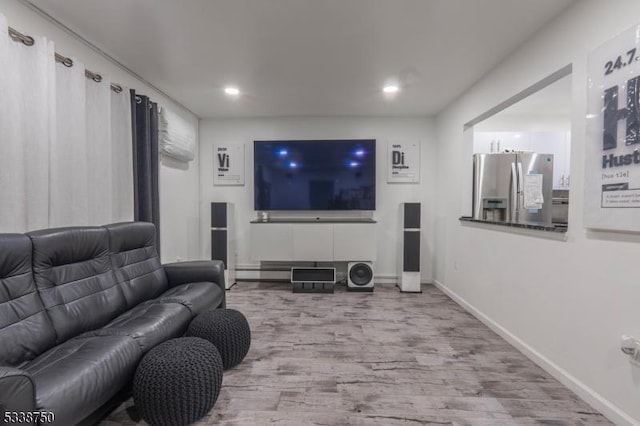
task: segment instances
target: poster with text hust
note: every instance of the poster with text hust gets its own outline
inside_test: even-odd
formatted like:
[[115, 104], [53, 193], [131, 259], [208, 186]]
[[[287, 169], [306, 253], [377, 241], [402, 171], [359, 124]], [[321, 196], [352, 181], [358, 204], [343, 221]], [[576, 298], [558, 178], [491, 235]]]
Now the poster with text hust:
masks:
[[585, 162], [584, 217], [585, 227], [597, 229], [640, 231], [640, 24], [625, 31], [602, 45], [589, 54], [587, 73], [587, 128], [585, 144]]

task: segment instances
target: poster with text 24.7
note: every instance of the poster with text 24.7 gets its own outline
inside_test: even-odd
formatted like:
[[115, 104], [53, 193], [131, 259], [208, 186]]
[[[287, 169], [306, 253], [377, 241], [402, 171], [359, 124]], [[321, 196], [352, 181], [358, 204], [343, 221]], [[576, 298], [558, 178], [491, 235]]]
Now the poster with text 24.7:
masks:
[[587, 117], [584, 210], [584, 225], [589, 228], [619, 230], [640, 231], [640, 24], [623, 32], [594, 50], [588, 57], [587, 80]]

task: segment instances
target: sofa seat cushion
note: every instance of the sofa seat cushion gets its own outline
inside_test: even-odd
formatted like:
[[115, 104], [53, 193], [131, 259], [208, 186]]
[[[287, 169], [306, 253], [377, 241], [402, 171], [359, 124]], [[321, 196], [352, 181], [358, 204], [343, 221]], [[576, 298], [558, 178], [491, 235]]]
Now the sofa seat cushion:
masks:
[[36, 409], [54, 412], [56, 425], [72, 425], [86, 417], [110, 399], [131, 380], [138, 362], [142, 356], [141, 348], [131, 338], [124, 336], [107, 336], [103, 337], [78, 338], [69, 340], [49, 350], [21, 368], [31, 374], [36, 390]]
[[209, 282], [196, 282], [181, 285], [171, 288], [158, 297], [145, 303], [179, 303], [186, 307], [191, 312], [192, 318], [203, 312], [214, 308], [220, 305], [225, 297], [222, 289], [217, 284]]
[[144, 353], [165, 340], [183, 335], [192, 318], [190, 311], [183, 304], [173, 303], [146, 303], [141, 304], [117, 317], [103, 328], [85, 333], [83, 336], [128, 336], [136, 342]]

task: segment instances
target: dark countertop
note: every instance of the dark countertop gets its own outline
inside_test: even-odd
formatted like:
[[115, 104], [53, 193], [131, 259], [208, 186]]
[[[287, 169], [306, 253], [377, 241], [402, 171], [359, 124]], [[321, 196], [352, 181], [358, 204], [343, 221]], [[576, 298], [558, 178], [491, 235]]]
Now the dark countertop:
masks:
[[374, 219], [368, 218], [322, 218], [271, 218], [266, 221], [260, 220], [259, 219], [253, 220], [249, 223], [255, 224], [292, 223], [333, 223], [331, 224], [339, 223], [360, 224], [358, 223], [373, 224], [377, 223]]
[[470, 222], [487, 224], [507, 227], [529, 229], [550, 232], [562, 233], [566, 233], [567, 229], [567, 224], [555, 224], [547, 225], [539, 223], [529, 222], [531, 223], [519, 223], [499, 222], [475, 219], [471, 217], [463, 216], [458, 219], [464, 222]]

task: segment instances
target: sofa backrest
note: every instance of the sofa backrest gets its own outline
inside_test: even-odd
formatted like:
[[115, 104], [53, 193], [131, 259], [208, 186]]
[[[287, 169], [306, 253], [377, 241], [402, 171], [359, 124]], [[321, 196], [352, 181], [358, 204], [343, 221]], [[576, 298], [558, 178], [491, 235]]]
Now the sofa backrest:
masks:
[[33, 269], [36, 286], [57, 334], [57, 345], [78, 334], [101, 327], [126, 310], [126, 302], [122, 291], [118, 284], [111, 265], [108, 244], [109, 239], [107, 230], [102, 227], [73, 227], [37, 231], [28, 233], [33, 245]]
[[156, 232], [155, 227], [152, 223], [142, 222], [125, 222], [105, 226], [108, 232], [112, 263], [119, 283], [123, 291], [129, 308], [134, 306], [143, 301], [156, 297], [168, 289], [168, 282], [155, 245], [155, 238]]
[[30, 240], [27, 236], [20, 234], [0, 234], [0, 343], [0, 365], [16, 367], [22, 363], [31, 360], [55, 344], [56, 334], [35, 286], [32, 270], [32, 245]]

